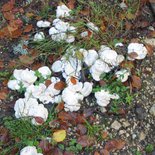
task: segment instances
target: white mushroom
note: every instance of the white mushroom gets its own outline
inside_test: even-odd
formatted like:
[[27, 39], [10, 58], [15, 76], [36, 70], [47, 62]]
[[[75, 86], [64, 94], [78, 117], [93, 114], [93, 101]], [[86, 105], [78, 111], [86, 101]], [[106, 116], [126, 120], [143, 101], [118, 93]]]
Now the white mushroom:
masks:
[[90, 72], [92, 76], [95, 81], [99, 81], [100, 79], [101, 74], [104, 73], [108, 73], [111, 69], [105, 62], [100, 59], [97, 59], [93, 65], [91, 66], [90, 71]]
[[147, 50], [145, 46], [143, 44], [135, 43], [130, 43], [128, 47], [128, 54], [131, 55], [129, 54], [136, 53], [134, 54], [138, 55], [133, 58], [132, 56], [132, 59], [129, 55], [128, 57], [129, 60], [133, 60], [137, 59], [140, 60], [145, 58], [147, 54]]
[[89, 67], [93, 65], [96, 60], [97, 60], [98, 56], [97, 52], [94, 50], [88, 50], [87, 54], [88, 55], [84, 56], [84, 61]]
[[53, 63], [51, 68], [53, 72], [61, 72], [62, 70], [62, 61], [60, 60], [58, 60]]
[[68, 35], [66, 39], [67, 44], [68, 43], [71, 43], [75, 41], [75, 37], [72, 35]]
[[85, 25], [91, 30], [97, 32], [99, 31], [99, 28], [97, 26], [96, 27], [94, 23], [90, 22], [89, 22]]
[[71, 25], [67, 22], [65, 22], [59, 19], [55, 19], [53, 22], [54, 27], [60, 32], [67, 32], [70, 26]]
[[40, 74], [41, 72], [41, 75], [45, 78], [43, 79], [47, 79], [51, 74], [51, 71], [48, 66], [42, 66], [44, 67], [40, 67], [38, 70]]
[[20, 155], [44, 155], [41, 153], [37, 153], [37, 150], [35, 146], [28, 146], [24, 147], [20, 152]]
[[125, 69], [121, 69], [121, 70], [116, 72], [115, 74], [118, 79], [122, 81], [120, 82], [124, 82], [127, 81], [130, 74], [130, 72], [129, 71]]
[[45, 36], [43, 32], [39, 32], [34, 35], [34, 39], [32, 40], [37, 41], [41, 41], [45, 39]]
[[41, 20], [37, 22], [37, 26], [41, 28], [45, 28], [50, 26], [50, 22]]
[[70, 16], [70, 11], [71, 11], [67, 6], [63, 4], [64, 5], [57, 6], [56, 15], [57, 18], [63, 17], [61, 18], [66, 17]]
[[19, 90], [20, 88], [20, 81], [16, 80], [9, 80], [8, 85], [7, 83], [8, 88], [10, 88], [12, 90]]
[[85, 82], [83, 85], [83, 87], [80, 91], [81, 94], [85, 97], [89, 96], [92, 91], [92, 86], [93, 84], [89, 82]]
[[110, 94], [108, 91], [102, 90], [98, 92], [95, 92], [95, 97], [97, 101], [97, 104], [101, 106], [105, 107], [109, 104], [111, 99], [119, 99], [119, 96], [116, 94]]

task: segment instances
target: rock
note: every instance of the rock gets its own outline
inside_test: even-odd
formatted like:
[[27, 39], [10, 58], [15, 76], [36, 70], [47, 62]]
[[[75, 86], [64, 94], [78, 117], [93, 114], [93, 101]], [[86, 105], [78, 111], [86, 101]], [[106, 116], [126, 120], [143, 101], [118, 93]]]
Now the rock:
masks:
[[127, 132], [124, 130], [120, 130], [119, 133], [119, 135], [121, 135]]
[[125, 128], [131, 125], [130, 124], [128, 121], [124, 121], [126, 122], [123, 122], [123, 127], [125, 127]]
[[141, 107], [137, 107], [136, 110], [137, 118], [141, 120], [144, 120], [146, 116], [146, 114], [145, 109], [144, 109]]
[[117, 121], [114, 121], [111, 125], [112, 128], [116, 130], [119, 130], [121, 128], [121, 124]]
[[107, 111], [105, 107], [100, 107], [100, 111], [103, 113], [105, 113]]
[[151, 108], [149, 112], [150, 112], [151, 115], [155, 116], [155, 103]]
[[132, 139], [134, 139], [138, 136], [136, 134], [132, 134]]
[[144, 41], [144, 42], [153, 46], [155, 46], [155, 38], [146, 38]]
[[144, 132], [141, 132], [139, 136], [139, 140], [141, 141], [145, 139], [146, 136]]

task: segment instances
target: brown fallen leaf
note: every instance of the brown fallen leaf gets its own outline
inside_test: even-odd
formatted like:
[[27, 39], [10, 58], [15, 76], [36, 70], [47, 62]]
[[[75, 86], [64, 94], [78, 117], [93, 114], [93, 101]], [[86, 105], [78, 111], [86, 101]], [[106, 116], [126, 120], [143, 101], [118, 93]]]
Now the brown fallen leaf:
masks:
[[80, 137], [79, 137], [77, 141], [82, 147], [86, 147], [91, 146], [94, 142], [95, 139], [92, 137], [86, 136], [88, 135], [84, 135]]
[[58, 90], [62, 90], [66, 87], [66, 83], [62, 81], [57, 82], [54, 86], [54, 88]]
[[62, 111], [64, 108], [64, 102], [59, 103], [56, 107], [55, 110], [58, 112]]
[[23, 32], [27, 32], [25, 33], [32, 31], [33, 27], [31, 23], [30, 25], [26, 25], [23, 31]]
[[52, 151], [52, 147], [48, 140], [41, 140], [38, 146], [38, 147], [42, 149], [43, 153], [46, 154]]
[[12, 10], [14, 6], [15, 2], [14, 0], [12, 1], [7, 2], [9, 3], [5, 3], [2, 7], [2, 12], [4, 12]]
[[40, 124], [43, 124], [44, 123], [44, 119], [40, 117], [34, 117], [36, 122]]
[[152, 56], [154, 52], [154, 47], [153, 46], [149, 44], [145, 44], [145, 46], [147, 50], [148, 56]]
[[27, 55], [23, 55], [19, 56], [19, 59], [21, 63], [25, 65], [29, 65], [33, 64], [34, 60], [33, 58]]
[[140, 89], [142, 84], [142, 82], [140, 78], [141, 77], [135, 76], [137, 75], [132, 75], [131, 79], [131, 83], [133, 88]]
[[139, 56], [138, 55], [136, 52], [131, 52], [133, 53], [128, 54], [129, 57], [133, 59], [134, 59]]
[[103, 131], [101, 134], [102, 138], [105, 139], [108, 137], [108, 132], [107, 131]]
[[74, 9], [75, 7], [76, 0], [69, 0], [67, 4], [68, 8], [70, 9]]
[[101, 149], [103, 150], [100, 150], [101, 155], [110, 155], [109, 151], [105, 149]]
[[87, 131], [87, 128], [82, 124], [78, 124], [77, 127], [77, 133], [81, 135], [85, 135]]
[[125, 141], [120, 139], [121, 140], [112, 140], [108, 141], [105, 145], [105, 150], [110, 151], [118, 150], [122, 149], [125, 145]]
[[94, 155], [100, 155], [100, 154], [97, 150], [96, 152], [95, 150]]

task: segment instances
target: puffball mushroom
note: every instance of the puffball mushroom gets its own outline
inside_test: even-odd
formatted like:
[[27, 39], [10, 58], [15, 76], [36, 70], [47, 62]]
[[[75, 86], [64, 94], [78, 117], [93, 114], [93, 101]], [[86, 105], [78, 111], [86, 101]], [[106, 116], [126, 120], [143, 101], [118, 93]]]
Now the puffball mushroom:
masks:
[[110, 102], [111, 99], [119, 99], [119, 96], [116, 94], [110, 94], [108, 91], [102, 90], [98, 92], [95, 92], [95, 97], [97, 101], [97, 104], [100, 106], [106, 107]]
[[41, 72], [41, 75], [45, 78], [43, 79], [47, 79], [51, 74], [51, 71], [48, 66], [42, 66], [44, 67], [40, 67], [38, 70], [40, 74]]
[[132, 59], [129, 55], [128, 58], [129, 60], [133, 60], [137, 59], [140, 60], [145, 58], [147, 54], [147, 50], [145, 46], [143, 44], [137, 43], [130, 43], [128, 46], [128, 54], [135, 53], [138, 55], [136, 56], [133, 58]]
[[115, 74], [118, 79], [122, 81], [120, 82], [124, 82], [128, 80], [128, 75], [129, 77], [130, 73], [129, 71], [125, 69], [121, 69], [121, 70], [116, 72]]
[[50, 26], [50, 22], [41, 20], [37, 22], [37, 26], [40, 28], [45, 28]]
[[90, 22], [89, 22], [85, 25], [91, 30], [97, 32], [99, 31], [99, 28], [97, 26], [96, 27], [94, 23]]
[[71, 11], [67, 6], [63, 4], [64, 5], [57, 6], [56, 15], [57, 18], [60, 18], [63, 17], [61, 18], [66, 17], [70, 16], [70, 11]]
[[[15, 117], [17, 118], [32, 117], [41, 117], [45, 122], [46, 120], [48, 115], [48, 111], [47, 110], [42, 104], [38, 104], [38, 103], [37, 99], [31, 98], [22, 98], [18, 99], [15, 103], [14, 109], [15, 111]], [[37, 125], [40, 125], [38, 122]], [[34, 121], [31, 122], [34, 123]]]
[[75, 37], [72, 35], [68, 35], [66, 39], [67, 44], [68, 43], [71, 43], [75, 41]]
[[41, 153], [37, 153], [37, 150], [35, 146], [28, 146], [24, 147], [20, 152], [20, 155], [44, 155]]
[[65, 32], [69, 29], [70, 25], [68, 22], [65, 22], [60, 19], [55, 19], [53, 22], [54, 27], [59, 31], [61, 32]]
[[39, 32], [35, 34], [34, 37], [33, 41], [41, 41], [45, 39], [45, 36], [43, 32]]

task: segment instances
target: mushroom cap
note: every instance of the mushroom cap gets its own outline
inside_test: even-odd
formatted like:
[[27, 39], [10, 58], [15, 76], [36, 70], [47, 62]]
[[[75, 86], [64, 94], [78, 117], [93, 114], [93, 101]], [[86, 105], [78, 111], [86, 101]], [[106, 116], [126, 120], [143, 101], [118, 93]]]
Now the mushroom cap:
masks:
[[52, 65], [52, 67], [51, 67], [53, 72], [61, 72], [62, 70], [62, 61], [60, 60], [55, 61]]
[[92, 91], [92, 86], [93, 84], [89, 82], [85, 82], [83, 85], [83, 87], [80, 91], [81, 94], [85, 97], [89, 96]]
[[129, 60], [139, 59], [140, 60], [145, 58], [147, 54], [147, 50], [145, 46], [143, 44], [137, 43], [130, 43], [128, 47], [128, 54], [133, 53], [133, 52], [137, 54], [137, 57], [133, 58], [135, 59], [128, 57]]
[[85, 25], [91, 30], [97, 32], [99, 31], [99, 28], [97, 26], [96, 27], [94, 23], [90, 22], [89, 22]]
[[72, 35], [68, 35], [66, 39], [67, 44], [68, 43], [71, 43], [75, 41], [75, 37]]
[[20, 152], [20, 155], [44, 155], [41, 153], [37, 153], [37, 150], [35, 146], [28, 146], [24, 147]]
[[48, 66], [42, 66], [44, 67], [40, 67], [38, 70], [44, 78], [45, 79], [46, 79], [51, 75], [51, 71]]
[[88, 50], [87, 54], [84, 58], [84, 62], [89, 66], [92, 66], [96, 60], [97, 60], [98, 56], [97, 52], [94, 50]]
[[16, 118], [26, 117], [30, 116], [29, 113], [29, 111], [31, 108], [34, 109], [38, 106], [38, 103], [36, 99], [32, 98], [26, 99], [28, 98], [20, 98], [15, 102], [14, 111], [15, 109], [15, 114]]
[[120, 82], [124, 82], [128, 80], [128, 75], [129, 77], [130, 73], [129, 71], [125, 69], [121, 69], [121, 70], [116, 72], [115, 74], [118, 79], [122, 81]]
[[55, 19], [53, 22], [54, 27], [60, 32], [67, 32], [70, 26], [71, 25], [67, 22], [65, 22], [60, 19]]
[[63, 4], [64, 5], [57, 6], [56, 15], [57, 18], [63, 17], [61, 18], [66, 17], [70, 16], [70, 11], [71, 11], [67, 6]]
[[101, 59], [108, 64], [112, 65], [113, 66], [117, 65], [116, 64], [117, 55], [116, 51], [109, 49], [111, 50], [104, 50], [99, 52], [100, 59]]
[[43, 32], [39, 32], [34, 35], [34, 39], [32, 40], [37, 41], [41, 41], [45, 39], [45, 36]]
[[15, 80], [9, 80], [8, 85], [7, 83], [8, 88], [10, 88], [12, 90], [19, 90], [20, 88], [20, 84], [19, 86], [20, 82], [21, 81]]
[[45, 28], [50, 26], [50, 22], [41, 20], [37, 22], [37, 26], [41, 28]]

